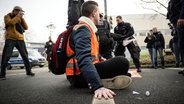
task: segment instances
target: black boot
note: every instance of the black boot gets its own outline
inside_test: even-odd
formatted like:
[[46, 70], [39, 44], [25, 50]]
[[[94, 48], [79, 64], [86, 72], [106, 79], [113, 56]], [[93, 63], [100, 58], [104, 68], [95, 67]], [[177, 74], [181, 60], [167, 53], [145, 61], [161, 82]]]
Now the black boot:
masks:
[[6, 77], [1, 75], [0, 76], [0, 80], [6, 80]]
[[178, 74], [183, 74], [184, 76], [184, 70], [180, 71], [179, 70]]
[[31, 72], [26, 74], [29, 76], [35, 76], [35, 73]]
[[137, 72], [142, 72], [141, 68], [137, 68]]

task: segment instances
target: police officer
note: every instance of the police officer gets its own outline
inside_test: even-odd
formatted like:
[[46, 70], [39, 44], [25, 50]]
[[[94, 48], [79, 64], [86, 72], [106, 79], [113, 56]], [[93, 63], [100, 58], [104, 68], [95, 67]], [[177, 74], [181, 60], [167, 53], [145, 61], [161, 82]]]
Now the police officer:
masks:
[[[50, 59], [50, 55], [52, 51], [52, 49], [54, 45], [54, 42], [52, 40], [51, 36], [49, 36], [49, 41], [47, 41], [44, 48], [46, 49], [45, 52], [47, 54], [47, 60], [49, 62]], [[50, 72], [50, 69], [49, 72]], [[48, 65], [49, 65], [49, 64]], [[48, 66], [49, 67], [49, 66]]]
[[113, 35], [119, 34], [120, 36], [120, 37], [117, 41], [117, 45], [115, 49], [115, 56], [125, 56], [124, 51], [125, 53], [125, 47], [127, 47], [127, 49], [128, 49], [130, 53], [134, 63], [137, 69], [137, 72], [141, 72], [140, 66], [141, 67], [139, 59], [140, 55], [140, 49], [138, 45], [137, 47], [136, 43], [135, 45], [133, 41], [131, 42], [126, 46], [125, 46], [122, 44], [123, 40], [127, 39], [129, 40], [134, 39], [133, 34], [134, 34], [134, 30], [130, 23], [127, 23], [123, 21], [121, 16], [118, 16], [116, 17], [117, 25], [114, 29], [114, 33], [116, 33]]
[[96, 25], [96, 26], [98, 30], [96, 33], [97, 36], [99, 41], [99, 52], [101, 56], [107, 59], [112, 58], [112, 47], [113, 39], [111, 38], [109, 32], [110, 34], [110, 25], [108, 21], [104, 19], [103, 13], [100, 14], [100, 19], [98, 25]]

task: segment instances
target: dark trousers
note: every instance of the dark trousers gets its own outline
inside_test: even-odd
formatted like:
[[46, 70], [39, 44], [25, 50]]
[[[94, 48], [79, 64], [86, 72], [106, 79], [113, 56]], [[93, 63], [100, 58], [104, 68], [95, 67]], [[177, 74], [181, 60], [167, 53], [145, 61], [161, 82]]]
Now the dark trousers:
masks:
[[5, 44], [2, 55], [1, 68], [1, 75], [4, 76], [6, 75], [6, 67], [11, 56], [13, 51], [13, 49], [15, 46], [18, 50], [24, 62], [24, 64], [26, 68], [26, 72], [27, 74], [31, 72], [31, 68], [28, 58], [28, 54], [25, 44], [24, 40], [14, 40], [6, 39], [5, 42]]
[[125, 58], [125, 47], [121, 44], [123, 43], [117, 43], [117, 44], [115, 48], [115, 53], [114, 51], [115, 56], [124, 56]]
[[179, 44], [181, 57], [182, 65], [184, 65], [184, 27], [177, 27], [176, 29], [178, 33], [178, 38], [179, 42], [178, 40]]
[[[112, 78], [119, 75], [127, 75], [129, 67], [129, 62], [125, 57], [121, 56], [117, 56], [117, 57], [112, 58], [102, 62], [96, 63], [95, 66], [99, 75], [101, 79]], [[69, 81], [70, 82], [72, 87], [87, 87], [87, 84], [85, 80], [82, 75], [82, 74], [79, 75], [71, 77], [67, 77]]]
[[[138, 49], [139, 47], [134, 45], [134, 43], [132, 42], [130, 43], [126, 46], [129, 51], [130, 54], [136, 67], [136, 68], [140, 68], [141, 67], [139, 59], [140, 57], [140, 49]], [[115, 56], [125, 56], [125, 47], [121, 44], [118, 43], [115, 50]]]
[[105, 51], [104, 49], [103, 51], [101, 50], [102, 51], [99, 50], [101, 56], [107, 59], [113, 58], [112, 57], [112, 49], [107, 50]]
[[140, 59], [140, 50], [138, 46], [135, 46], [133, 42], [132, 42], [127, 45], [127, 49], [128, 49], [131, 56], [136, 67], [136, 68], [140, 68], [141, 67], [139, 59]]

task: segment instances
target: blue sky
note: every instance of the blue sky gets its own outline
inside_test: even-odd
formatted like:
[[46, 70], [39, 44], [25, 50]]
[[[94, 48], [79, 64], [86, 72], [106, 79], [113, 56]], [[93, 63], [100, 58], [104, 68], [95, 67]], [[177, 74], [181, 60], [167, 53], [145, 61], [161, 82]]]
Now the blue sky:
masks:
[[[65, 30], [65, 29], [67, 22], [67, 12], [68, 0], [0, 0], [0, 25], [4, 24], [3, 23], [4, 15], [12, 11], [13, 7], [17, 5], [21, 6], [25, 11], [25, 13], [24, 17], [28, 23], [29, 29], [28, 31], [32, 34], [36, 41], [40, 41], [43, 42], [48, 40], [49, 32], [47, 28], [46, 27], [48, 24], [52, 22], [55, 26], [56, 27], [53, 32], [52, 38], [54, 39], [52, 40], [56, 40], [58, 34]], [[143, 9], [142, 9], [139, 3], [140, 0], [107, 0], [108, 5], [108, 14], [111, 15], [133, 14], [140, 14], [153, 13], [155, 12]], [[104, 6], [103, 1], [105, 0], [94, 0], [97, 1], [99, 3], [100, 11], [103, 12], [104, 12]]]

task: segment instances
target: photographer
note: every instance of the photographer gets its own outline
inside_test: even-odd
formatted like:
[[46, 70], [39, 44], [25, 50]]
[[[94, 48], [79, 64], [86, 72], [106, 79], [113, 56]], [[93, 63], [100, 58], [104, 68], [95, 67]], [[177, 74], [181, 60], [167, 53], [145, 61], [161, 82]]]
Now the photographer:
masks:
[[26, 70], [26, 74], [30, 76], [34, 76], [35, 75], [31, 70], [31, 66], [28, 59], [28, 54], [24, 40], [24, 36], [23, 34], [24, 30], [27, 30], [28, 28], [27, 24], [24, 18], [23, 19], [24, 12], [20, 6], [15, 6], [13, 9], [13, 11], [4, 16], [5, 28], [6, 28], [5, 35], [5, 43], [2, 56], [1, 68], [0, 79], [6, 80], [6, 67], [10, 58], [12, 54], [12, 52], [15, 46], [17, 48], [19, 52], [23, 59]]

